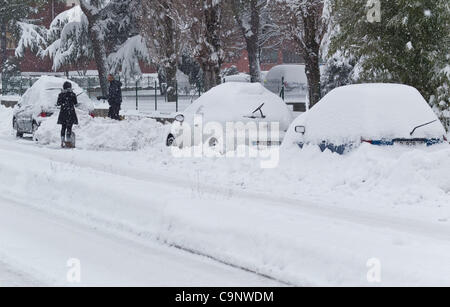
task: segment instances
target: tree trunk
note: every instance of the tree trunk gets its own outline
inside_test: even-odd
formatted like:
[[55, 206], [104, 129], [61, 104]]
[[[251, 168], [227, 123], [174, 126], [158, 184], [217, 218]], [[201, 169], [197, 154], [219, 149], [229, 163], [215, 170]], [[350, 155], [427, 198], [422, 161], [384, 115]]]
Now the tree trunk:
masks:
[[204, 77], [204, 92], [208, 91], [214, 87], [221, 84], [222, 82], [220, 75], [220, 68], [221, 67], [216, 64], [205, 63], [201, 65], [203, 71]]
[[173, 63], [171, 63], [166, 69], [167, 89], [167, 96], [168, 102], [175, 102], [177, 99], [177, 80], [176, 76], [177, 72], [177, 64], [173, 65]]
[[6, 33], [7, 29], [6, 24], [5, 25], [2, 21], [0, 27], [0, 35], [1, 53], [0, 68], [3, 69], [3, 67], [7, 59], [7, 40]]
[[223, 61], [223, 56], [222, 43], [220, 38], [221, 16], [221, 9], [220, 4], [214, 5], [212, 0], [208, 0], [204, 2], [205, 9], [204, 10], [204, 17], [206, 29], [205, 35], [206, 45], [202, 46], [204, 47], [203, 57], [200, 58], [204, 70], [205, 82], [205, 92], [216, 86], [222, 83], [220, 72]]
[[5, 94], [6, 92], [6, 77], [4, 73], [3, 73], [5, 62], [6, 64], [7, 56], [7, 51], [6, 24], [2, 22], [1, 21], [0, 30], [0, 38], [1, 50], [0, 71], [2, 87], [2, 93], [0, 93], [1, 94]]
[[249, 69], [252, 83], [257, 83], [261, 81], [261, 72], [259, 54], [259, 43], [260, 21], [260, 10], [258, 7], [258, 0], [250, 0], [248, 9], [250, 10], [250, 27], [251, 33], [247, 33], [248, 30], [241, 16], [242, 12], [236, 12], [236, 15], [245, 39], [247, 48], [249, 63]]
[[89, 29], [89, 35], [90, 35], [94, 52], [94, 56], [99, 76], [100, 85], [103, 96], [107, 96], [108, 92], [107, 75], [108, 71], [107, 66], [107, 58], [104, 43], [101, 39], [99, 39], [98, 35], [91, 25], [90, 22]]
[[[305, 57], [306, 67], [306, 74], [308, 82], [308, 87], [310, 108], [314, 106], [321, 98], [320, 67], [319, 61], [319, 57], [314, 56]], [[319, 50], [317, 50], [318, 55]]]
[[252, 83], [257, 83], [261, 82], [261, 72], [259, 54], [259, 50], [258, 37], [254, 35], [247, 39], [246, 38], [249, 63], [249, 68], [251, 80]]
[[107, 74], [108, 72], [107, 61], [107, 57], [105, 47], [105, 42], [101, 38], [97, 30], [95, 29], [97, 21], [99, 17], [99, 13], [93, 14], [90, 9], [90, 6], [86, 5], [84, 1], [80, 1], [80, 6], [83, 12], [86, 16], [88, 20], [88, 34], [91, 40], [94, 53], [95, 62], [98, 70], [100, 85], [102, 92], [103, 96], [107, 96], [108, 92]]

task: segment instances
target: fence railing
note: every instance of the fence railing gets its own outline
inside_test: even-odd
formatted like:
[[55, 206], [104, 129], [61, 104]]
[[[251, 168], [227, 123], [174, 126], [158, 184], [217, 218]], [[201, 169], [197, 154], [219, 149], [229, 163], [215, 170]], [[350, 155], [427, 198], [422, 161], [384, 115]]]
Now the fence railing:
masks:
[[[203, 91], [201, 83], [192, 84], [188, 82], [177, 82], [173, 84], [162, 83], [160, 84], [158, 78], [153, 76], [146, 76], [136, 81], [121, 79], [123, 100], [122, 109], [127, 110], [136, 110], [148, 112], [156, 111], [169, 113], [182, 111], [197, 98], [203, 93]], [[17, 95], [22, 96], [39, 78], [39, 76], [17, 76], [2, 80], [2, 95]], [[94, 100], [97, 97], [102, 95], [99, 79], [95, 76], [70, 76], [68, 80], [73, 81], [86, 91], [89, 97]]]

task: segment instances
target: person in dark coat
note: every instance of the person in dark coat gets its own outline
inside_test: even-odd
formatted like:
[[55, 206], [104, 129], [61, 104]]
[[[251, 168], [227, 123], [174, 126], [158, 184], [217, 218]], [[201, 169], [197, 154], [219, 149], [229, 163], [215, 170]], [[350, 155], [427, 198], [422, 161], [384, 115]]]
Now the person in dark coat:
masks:
[[116, 120], [120, 120], [120, 116], [119, 114], [121, 109], [122, 97], [122, 90], [121, 92], [122, 83], [119, 81], [115, 80], [115, 77], [111, 74], [108, 75], [108, 80], [110, 83], [108, 96], [106, 97], [101, 96], [97, 98], [98, 100], [103, 99], [108, 100], [108, 102], [110, 106], [108, 116], [112, 119]]
[[57, 106], [61, 106], [59, 116], [57, 124], [62, 125], [61, 134], [61, 146], [65, 148], [66, 141], [71, 142], [72, 133], [72, 129], [73, 125], [78, 125], [78, 120], [75, 108], [78, 104], [77, 98], [76, 94], [72, 90], [72, 84], [69, 82], [65, 82], [63, 86], [63, 91], [59, 95], [57, 102]]

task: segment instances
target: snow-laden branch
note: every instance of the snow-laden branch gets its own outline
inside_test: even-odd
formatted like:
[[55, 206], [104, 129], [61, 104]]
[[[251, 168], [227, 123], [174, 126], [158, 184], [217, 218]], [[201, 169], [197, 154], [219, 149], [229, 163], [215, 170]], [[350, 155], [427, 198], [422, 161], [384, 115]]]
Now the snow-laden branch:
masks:
[[15, 51], [15, 57], [23, 57], [26, 49], [30, 49], [38, 53], [42, 51], [46, 44], [46, 29], [43, 27], [28, 23], [22, 22], [18, 22], [17, 25], [21, 34], [19, 40], [18, 45]]
[[124, 44], [119, 47], [117, 51], [109, 55], [108, 60], [112, 71], [117, 72], [121, 71], [122, 75], [128, 78], [132, 78], [138, 76], [142, 74], [139, 63], [140, 59], [146, 62], [150, 62], [150, 55], [144, 39], [141, 35], [136, 35], [136, 36], [129, 38]]

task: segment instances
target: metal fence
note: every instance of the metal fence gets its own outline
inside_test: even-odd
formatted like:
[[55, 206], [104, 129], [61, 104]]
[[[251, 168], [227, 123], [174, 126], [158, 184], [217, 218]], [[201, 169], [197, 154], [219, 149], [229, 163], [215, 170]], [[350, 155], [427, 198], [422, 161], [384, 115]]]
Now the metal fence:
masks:
[[[136, 81], [124, 79], [120, 80], [123, 84], [122, 88], [123, 100], [122, 109], [126, 111], [133, 110], [144, 112], [151, 112], [158, 111], [164, 113], [170, 113], [182, 111], [204, 92], [200, 82], [196, 84], [191, 84], [188, 82], [177, 82], [173, 84], [164, 83], [160, 84], [157, 77], [150, 76], [146, 76]], [[15, 76], [2, 80], [2, 95], [23, 95], [39, 78], [39, 76]], [[95, 100], [97, 97], [102, 96], [99, 79], [95, 76], [70, 76], [68, 79], [83, 88], [91, 99]], [[174, 94], [173, 99], [169, 99], [169, 90], [174, 89]]]

